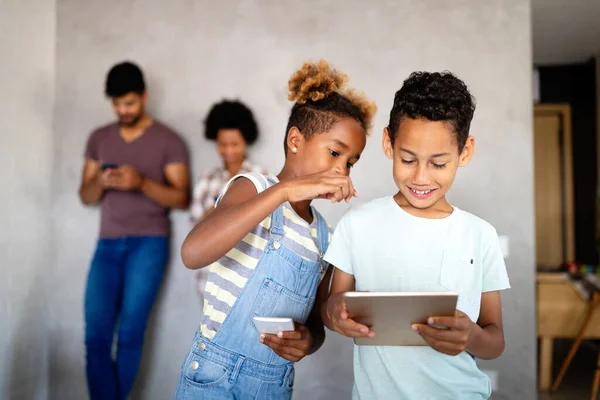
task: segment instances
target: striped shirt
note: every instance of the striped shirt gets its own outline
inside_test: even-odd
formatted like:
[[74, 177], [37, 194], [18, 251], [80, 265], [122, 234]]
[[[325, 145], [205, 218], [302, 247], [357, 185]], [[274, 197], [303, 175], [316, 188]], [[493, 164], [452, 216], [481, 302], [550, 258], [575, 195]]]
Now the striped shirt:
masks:
[[[200, 328], [201, 334], [209, 339], [213, 338], [242, 291], [254, 269], [255, 269], [270, 238], [271, 217], [269, 216], [260, 223], [250, 232], [232, 249], [224, 256], [209, 267], [209, 273], [204, 292], [203, 316]], [[287, 201], [283, 205], [284, 229], [285, 237], [280, 240], [282, 244], [304, 258], [310, 261], [320, 261], [320, 256], [317, 242], [318, 232], [318, 221], [315, 217], [310, 225], [303, 219], [299, 217]], [[248, 178], [255, 186], [258, 193], [277, 183], [277, 178], [264, 176], [257, 172], [235, 176], [224, 189], [224, 194], [233, 181], [240, 177]], [[329, 228], [329, 241], [331, 238], [331, 228]]]
[[[216, 200], [231, 177], [229, 173], [222, 165], [208, 172], [203, 174], [194, 187], [190, 210], [190, 217], [193, 223], [197, 223], [202, 218], [205, 213], [213, 208]], [[257, 172], [269, 176], [273, 175], [269, 170], [252, 163], [247, 159], [243, 162], [238, 175], [253, 172]]]

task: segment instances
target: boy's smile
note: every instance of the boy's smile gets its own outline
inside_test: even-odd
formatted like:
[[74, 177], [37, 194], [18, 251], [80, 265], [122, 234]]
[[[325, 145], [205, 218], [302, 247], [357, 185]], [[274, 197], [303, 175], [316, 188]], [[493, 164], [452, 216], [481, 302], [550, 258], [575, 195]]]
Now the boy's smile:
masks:
[[445, 121], [432, 121], [425, 119], [419, 119], [403, 118], [395, 135], [393, 145], [386, 128], [383, 135], [383, 148], [386, 155], [393, 160], [393, 177], [400, 192], [394, 197], [400, 206], [406, 206], [421, 216], [432, 216], [438, 212], [452, 212], [452, 208], [447, 202], [445, 196], [454, 181], [458, 167], [466, 165], [470, 161], [474, 147], [474, 139], [470, 136], [461, 152], [459, 150], [453, 125]]
[[433, 189], [421, 190], [408, 186], [407, 187], [412, 195], [421, 200], [429, 198], [429, 197], [434, 195], [436, 189]]

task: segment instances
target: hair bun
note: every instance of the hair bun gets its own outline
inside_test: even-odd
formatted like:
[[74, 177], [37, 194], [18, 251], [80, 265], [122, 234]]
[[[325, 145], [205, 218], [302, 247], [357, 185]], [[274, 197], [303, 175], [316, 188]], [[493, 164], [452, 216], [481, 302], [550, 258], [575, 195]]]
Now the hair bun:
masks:
[[319, 63], [309, 62], [305, 62], [300, 69], [293, 74], [288, 83], [289, 92], [288, 97], [289, 101], [294, 101], [300, 104], [305, 104], [308, 100], [315, 101], [320, 100], [337, 91], [347, 82], [348, 78], [346, 74], [331, 68], [326, 60], [320, 60]]
[[356, 106], [359, 110], [364, 122], [364, 126], [368, 135], [372, 125], [372, 121], [377, 110], [377, 106], [375, 102], [369, 100], [366, 96], [364, 92], [358, 92], [354, 89], [348, 89], [343, 95], [350, 100], [354, 106]]

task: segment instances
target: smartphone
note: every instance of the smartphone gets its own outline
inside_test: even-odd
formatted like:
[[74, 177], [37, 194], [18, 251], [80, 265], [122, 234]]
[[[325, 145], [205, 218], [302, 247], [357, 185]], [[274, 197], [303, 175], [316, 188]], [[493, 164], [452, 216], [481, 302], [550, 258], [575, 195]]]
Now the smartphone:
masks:
[[253, 320], [256, 327], [261, 333], [277, 334], [278, 332], [293, 331], [295, 330], [294, 323], [291, 318], [283, 318], [261, 317], [254, 317]]
[[118, 166], [116, 164], [112, 163], [103, 163], [101, 166], [101, 170], [114, 169], [118, 168]]

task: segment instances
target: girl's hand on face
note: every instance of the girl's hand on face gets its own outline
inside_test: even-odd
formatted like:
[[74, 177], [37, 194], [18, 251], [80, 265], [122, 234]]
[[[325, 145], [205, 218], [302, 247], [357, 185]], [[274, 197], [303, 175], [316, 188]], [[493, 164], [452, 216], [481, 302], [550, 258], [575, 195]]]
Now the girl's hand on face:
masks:
[[295, 322], [295, 330], [287, 332], [280, 332], [276, 335], [264, 333], [259, 334], [259, 341], [272, 349], [279, 356], [289, 361], [298, 362], [308, 354], [314, 343], [311, 332], [306, 326]]
[[316, 174], [299, 177], [284, 182], [286, 190], [286, 198], [290, 203], [316, 199], [328, 199], [335, 203], [343, 201], [349, 202], [354, 197], [359, 197], [358, 193], [355, 189], [351, 180], [348, 176], [341, 175], [332, 170]]

